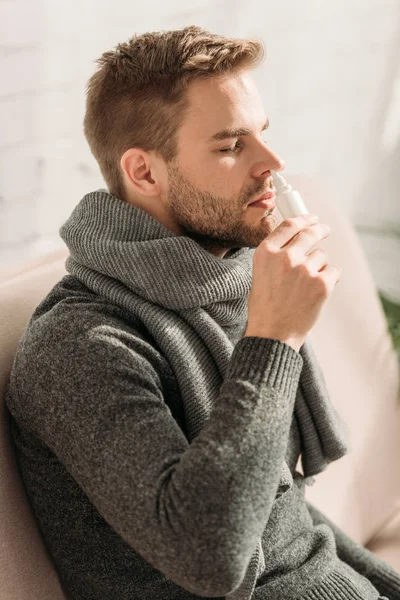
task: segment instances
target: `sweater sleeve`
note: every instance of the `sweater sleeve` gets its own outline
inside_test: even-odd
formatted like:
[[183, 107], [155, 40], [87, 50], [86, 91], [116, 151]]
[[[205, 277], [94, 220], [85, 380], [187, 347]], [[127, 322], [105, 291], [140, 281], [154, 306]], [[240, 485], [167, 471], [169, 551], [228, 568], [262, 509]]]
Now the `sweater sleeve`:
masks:
[[106, 322], [92, 316], [78, 326], [68, 312], [58, 327], [31, 328], [30, 335], [25, 336], [13, 370], [15, 394], [10, 401], [9, 409], [17, 420], [43, 441], [63, 464], [102, 516], [119, 535], [148, 562], [181, 587], [200, 596], [226, 596], [239, 586], [244, 577], [250, 560], [268, 520], [276, 495], [286, 450], [297, 388], [303, 359], [292, 347], [278, 340], [254, 337], [243, 338], [236, 344], [216, 403], [200, 434], [190, 444], [174, 418], [163, 396], [163, 386], [142, 339], [136, 337], [128, 327], [121, 328], [119, 322]]
[[386, 596], [390, 600], [400, 600], [400, 574], [390, 565], [386, 562], [378, 558], [375, 554], [353, 540], [346, 534], [334, 523], [314, 506], [310, 503], [306, 502], [309, 511], [313, 521], [314, 525], [325, 524], [331, 528], [334, 534], [335, 538], [338, 557], [359, 573], [364, 576], [377, 588], [381, 595]]

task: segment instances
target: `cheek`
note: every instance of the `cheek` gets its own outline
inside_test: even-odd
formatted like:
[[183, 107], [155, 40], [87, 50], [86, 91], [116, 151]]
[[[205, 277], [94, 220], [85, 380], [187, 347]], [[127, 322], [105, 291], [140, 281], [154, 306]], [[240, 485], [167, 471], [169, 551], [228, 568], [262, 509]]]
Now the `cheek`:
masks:
[[210, 165], [208, 169], [204, 168], [204, 164], [200, 168], [203, 178], [206, 182], [207, 188], [216, 195], [226, 198], [238, 197], [245, 186], [245, 177], [243, 168], [231, 157], [226, 156], [221, 158], [216, 158]]
[[214, 196], [229, 199], [239, 197], [246, 188], [246, 179], [243, 166], [239, 164], [235, 158], [229, 156], [203, 155], [198, 155], [187, 153], [182, 158], [180, 162], [182, 174], [197, 188], [201, 191], [207, 192]]
[[217, 179], [218, 183], [217, 184], [221, 190], [221, 195], [230, 198], [239, 198], [248, 187], [248, 178], [246, 175], [246, 170], [234, 160], [224, 159], [226, 160], [220, 162], [219, 166]]

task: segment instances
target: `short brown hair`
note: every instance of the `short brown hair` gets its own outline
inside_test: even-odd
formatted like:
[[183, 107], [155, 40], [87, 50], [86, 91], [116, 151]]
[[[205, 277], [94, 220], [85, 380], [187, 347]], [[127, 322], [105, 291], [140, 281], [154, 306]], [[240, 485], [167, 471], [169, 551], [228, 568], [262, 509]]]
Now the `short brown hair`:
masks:
[[100, 67], [90, 78], [87, 85], [86, 110], [84, 120], [84, 134], [110, 192], [124, 200], [125, 193], [120, 159], [128, 148], [138, 147], [148, 151], [155, 151], [168, 163], [177, 156], [176, 132], [183, 121], [185, 109], [189, 106], [184, 95], [190, 80], [206, 78], [232, 72], [237, 70], [255, 68], [261, 63], [264, 57], [264, 44], [260, 41], [236, 38], [228, 38], [213, 34], [196, 26], [190, 26], [179, 30], [154, 32], [134, 36], [125, 43], [119, 43], [114, 51], [108, 51], [95, 61]]

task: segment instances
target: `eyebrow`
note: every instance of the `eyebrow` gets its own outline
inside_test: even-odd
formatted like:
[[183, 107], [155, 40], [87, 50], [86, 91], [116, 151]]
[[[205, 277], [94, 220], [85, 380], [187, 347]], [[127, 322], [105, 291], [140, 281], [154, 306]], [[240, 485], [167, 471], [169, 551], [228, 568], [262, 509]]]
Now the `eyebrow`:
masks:
[[[210, 141], [221, 140], [248, 135], [251, 133], [251, 130], [243, 128], [245, 129], [228, 129], [222, 130], [213, 135], [210, 139]], [[261, 130], [263, 131], [269, 128], [270, 123], [268, 118]]]

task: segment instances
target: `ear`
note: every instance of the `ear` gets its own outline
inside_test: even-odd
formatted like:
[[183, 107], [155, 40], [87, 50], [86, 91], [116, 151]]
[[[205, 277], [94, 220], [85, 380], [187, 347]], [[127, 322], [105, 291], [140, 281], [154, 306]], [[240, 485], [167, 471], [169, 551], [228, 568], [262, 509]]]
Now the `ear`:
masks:
[[160, 195], [161, 189], [160, 182], [156, 172], [156, 166], [151, 153], [145, 151], [139, 148], [130, 148], [125, 152], [121, 158], [120, 165], [122, 171], [136, 193], [147, 196], [153, 196]]

